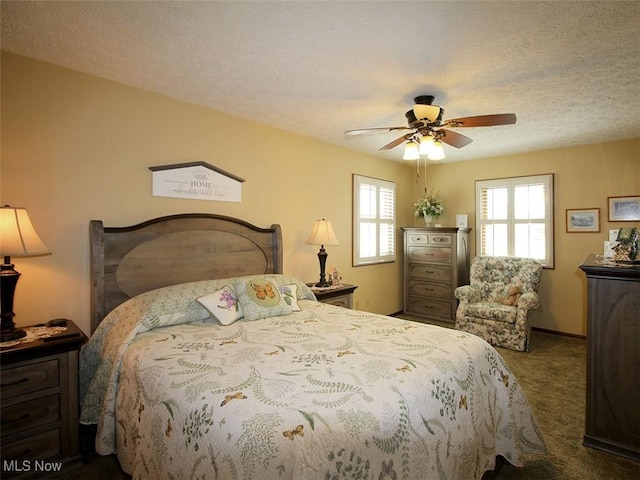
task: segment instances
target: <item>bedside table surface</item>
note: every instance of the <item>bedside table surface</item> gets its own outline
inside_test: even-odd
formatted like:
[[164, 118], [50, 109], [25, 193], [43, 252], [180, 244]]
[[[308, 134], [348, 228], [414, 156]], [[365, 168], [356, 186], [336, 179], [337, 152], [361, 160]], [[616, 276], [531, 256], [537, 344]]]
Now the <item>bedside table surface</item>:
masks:
[[345, 284], [341, 284], [341, 285], [323, 288], [319, 288], [314, 287], [314, 283], [309, 283], [311, 284], [307, 284], [318, 299], [322, 298], [326, 298], [334, 296], [343, 295], [352, 293], [357, 287], [357, 285]]
[[[41, 356], [55, 354], [77, 349], [88, 340], [86, 335], [77, 327], [73, 321], [68, 320], [66, 325], [67, 329], [56, 335], [42, 339], [25, 342], [24, 341], [9, 347], [0, 347], [0, 364], [6, 364]], [[34, 325], [26, 327], [19, 327], [26, 329], [36, 327]], [[43, 326], [39, 324], [36, 326]]]

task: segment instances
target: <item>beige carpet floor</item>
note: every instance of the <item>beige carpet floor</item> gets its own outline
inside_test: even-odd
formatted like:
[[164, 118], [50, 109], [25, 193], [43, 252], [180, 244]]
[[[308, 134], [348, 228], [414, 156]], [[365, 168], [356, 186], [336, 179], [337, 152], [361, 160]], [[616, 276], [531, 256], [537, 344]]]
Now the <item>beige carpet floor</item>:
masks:
[[[544, 435], [548, 450], [546, 454], [528, 456], [524, 467], [518, 468], [505, 464], [494, 478], [498, 480], [640, 480], [640, 464], [620, 457], [583, 446], [582, 441], [584, 430], [586, 372], [586, 342], [581, 339], [533, 331], [529, 353], [522, 353], [500, 348], [497, 349], [511, 368], [525, 390]], [[119, 480], [130, 478], [120, 470], [115, 457], [99, 457], [71, 472], [66, 472], [57, 478], [67, 480]]]

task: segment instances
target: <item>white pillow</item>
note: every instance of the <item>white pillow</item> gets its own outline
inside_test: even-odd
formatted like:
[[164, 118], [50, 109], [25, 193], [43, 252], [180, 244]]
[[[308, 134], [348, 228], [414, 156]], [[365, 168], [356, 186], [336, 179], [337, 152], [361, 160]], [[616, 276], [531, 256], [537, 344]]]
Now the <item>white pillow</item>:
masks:
[[205, 296], [198, 298], [197, 301], [210, 311], [213, 316], [223, 325], [230, 325], [239, 319], [243, 317], [243, 311], [232, 287], [226, 284], [223, 288]]
[[295, 284], [288, 284], [286, 285], [281, 285], [278, 287], [282, 296], [284, 300], [291, 309], [291, 311], [300, 311], [301, 309], [297, 302], [297, 294], [298, 286]]

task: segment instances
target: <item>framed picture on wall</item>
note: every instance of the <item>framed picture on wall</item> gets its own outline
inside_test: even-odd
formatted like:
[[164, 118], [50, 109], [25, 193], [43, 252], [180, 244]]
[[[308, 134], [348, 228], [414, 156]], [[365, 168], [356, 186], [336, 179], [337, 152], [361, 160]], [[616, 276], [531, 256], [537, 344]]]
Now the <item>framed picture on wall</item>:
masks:
[[570, 233], [583, 232], [600, 232], [599, 208], [591, 208], [587, 209], [566, 209], [566, 231]]
[[640, 196], [628, 196], [626, 197], [608, 197], [608, 219], [610, 222], [619, 221], [640, 221]]

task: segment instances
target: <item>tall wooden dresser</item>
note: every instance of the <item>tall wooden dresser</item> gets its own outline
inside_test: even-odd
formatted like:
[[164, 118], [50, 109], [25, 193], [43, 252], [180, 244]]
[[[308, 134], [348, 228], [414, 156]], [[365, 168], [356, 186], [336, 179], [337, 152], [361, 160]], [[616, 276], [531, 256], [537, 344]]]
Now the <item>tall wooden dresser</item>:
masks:
[[454, 295], [455, 287], [469, 283], [469, 228], [415, 228], [403, 227], [404, 237], [404, 312], [421, 318], [441, 321], [454, 322], [457, 305], [457, 301]]
[[585, 426], [584, 445], [640, 461], [640, 386], [638, 370], [640, 366], [640, 265], [619, 265], [603, 262], [591, 254], [580, 267], [587, 275], [587, 355], [586, 416]]

